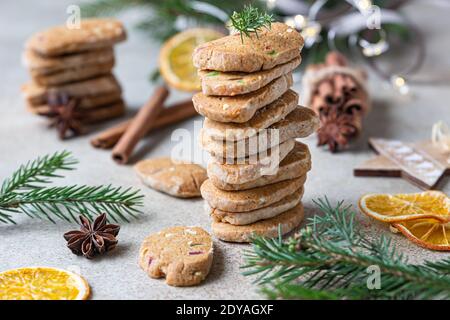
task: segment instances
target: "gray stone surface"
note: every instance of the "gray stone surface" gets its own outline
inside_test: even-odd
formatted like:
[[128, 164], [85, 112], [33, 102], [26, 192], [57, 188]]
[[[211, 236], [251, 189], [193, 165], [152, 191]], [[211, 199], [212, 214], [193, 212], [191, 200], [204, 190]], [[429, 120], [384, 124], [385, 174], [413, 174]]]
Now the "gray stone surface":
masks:
[[[194, 288], [175, 288], [165, 285], [163, 280], [152, 280], [139, 268], [137, 262], [139, 246], [146, 235], [168, 226], [179, 225], [199, 225], [209, 230], [209, 218], [203, 213], [202, 200], [178, 200], [146, 188], [139, 182], [130, 166], [119, 166], [112, 162], [109, 152], [92, 149], [87, 136], [65, 142], [58, 141], [54, 132], [46, 128], [45, 121], [27, 113], [20, 92], [20, 87], [29, 77], [19, 61], [24, 40], [33, 32], [48, 26], [61, 23], [65, 20], [65, 10], [70, 1], [31, 1], [17, 0], [0, 2], [0, 67], [2, 78], [0, 86], [0, 178], [6, 177], [21, 163], [36, 156], [64, 149], [70, 150], [80, 161], [77, 171], [68, 173], [66, 179], [56, 182], [60, 184], [111, 184], [141, 188], [145, 198], [144, 215], [137, 221], [122, 225], [118, 248], [110, 254], [92, 261], [72, 255], [66, 247], [62, 234], [75, 226], [65, 223], [53, 224], [16, 215], [18, 225], [0, 225], [0, 270], [26, 266], [50, 266], [64, 268], [79, 268], [92, 287], [94, 299], [248, 299], [261, 297], [250, 279], [241, 275], [242, 253], [247, 246], [215, 242], [216, 250], [212, 271], [205, 283]], [[370, 83], [375, 105], [366, 122], [364, 133], [350, 151], [335, 155], [315, 147], [316, 137], [305, 140], [311, 147], [314, 167], [309, 175], [304, 200], [307, 217], [315, 213], [312, 200], [326, 194], [331, 201], [344, 200], [355, 205], [362, 194], [370, 192], [416, 192], [417, 188], [400, 179], [368, 178], [356, 178], [351, 175], [353, 167], [373, 155], [366, 143], [369, 135], [411, 141], [427, 138], [430, 134], [432, 124], [441, 119], [450, 123], [449, 99], [450, 63], [448, 56], [450, 48], [448, 9], [437, 9], [422, 3], [407, 7], [406, 13], [424, 32], [428, 50], [426, 64], [419, 77], [427, 83], [411, 86], [412, 96], [406, 97], [399, 96], [372, 75]], [[158, 45], [131, 29], [134, 14], [128, 14], [124, 17], [131, 38], [117, 49], [117, 74], [125, 90], [125, 97], [131, 107], [140, 106], [152, 92], [152, 86], [147, 80], [148, 74], [156, 66]], [[146, 157], [168, 155], [178, 142], [170, 141], [173, 128], [169, 128], [150, 137], [139, 145], [139, 156]], [[413, 262], [448, 257], [448, 254], [428, 251], [414, 245], [400, 236], [394, 236], [395, 242]], [[358, 215], [369, 234], [389, 233], [388, 227], [368, 220]], [[178, 127], [194, 131], [194, 121], [188, 121]], [[444, 191], [450, 193], [449, 178], [444, 181]], [[171, 101], [181, 99], [187, 95], [173, 94]], [[188, 143], [198, 148], [195, 139]]]

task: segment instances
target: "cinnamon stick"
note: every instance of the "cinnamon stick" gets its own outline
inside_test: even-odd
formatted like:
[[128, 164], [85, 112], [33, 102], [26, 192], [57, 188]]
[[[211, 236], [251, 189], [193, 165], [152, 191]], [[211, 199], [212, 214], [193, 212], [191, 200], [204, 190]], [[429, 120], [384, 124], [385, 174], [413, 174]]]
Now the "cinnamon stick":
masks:
[[348, 64], [347, 60], [343, 55], [338, 52], [333, 52], [333, 51], [328, 53], [325, 59], [325, 64], [328, 66], [347, 66]]
[[[147, 133], [148, 134], [154, 130], [168, 126], [195, 116], [197, 113], [194, 107], [191, 99], [168, 106], [162, 109], [159, 115]], [[132, 120], [126, 120], [111, 128], [109, 128], [100, 133], [91, 140], [91, 145], [96, 148], [107, 149], [114, 147], [131, 123]]]
[[154, 94], [140, 110], [132, 120], [130, 124], [112, 151], [112, 156], [115, 161], [120, 164], [126, 164], [134, 148], [139, 141], [149, 130], [157, 118], [163, 108], [163, 104], [169, 94], [169, 92], [166, 86], [161, 86], [156, 89]]
[[335, 74], [334, 79], [333, 100], [334, 98], [335, 103], [337, 104], [341, 103], [344, 99], [344, 96], [345, 90], [344, 90], [346, 83], [345, 77], [341, 74], [337, 73], [339, 74]]
[[318, 89], [318, 94], [324, 98], [326, 102], [333, 103], [333, 87], [330, 80], [327, 79], [322, 81], [318, 84], [317, 91]]
[[120, 123], [112, 128], [109, 128], [101, 132], [92, 139], [91, 140], [91, 145], [96, 148], [105, 149], [109, 149], [113, 147], [119, 140], [132, 122], [132, 119]]

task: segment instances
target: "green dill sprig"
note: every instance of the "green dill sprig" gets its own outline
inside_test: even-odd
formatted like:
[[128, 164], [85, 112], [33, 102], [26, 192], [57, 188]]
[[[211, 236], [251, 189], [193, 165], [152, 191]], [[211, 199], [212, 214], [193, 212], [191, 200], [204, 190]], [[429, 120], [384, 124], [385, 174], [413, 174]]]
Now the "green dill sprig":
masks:
[[52, 187], [48, 186], [52, 178], [63, 178], [57, 171], [64, 171], [73, 170], [77, 160], [73, 158], [70, 152], [64, 151], [41, 157], [20, 166], [9, 179], [5, 179], [0, 190], [0, 223], [15, 223], [12, 217], [13, 214], [22, 213], [34, 218], [45, 218], [52, 222], [57, 218], [70, 222], [78, 222], [78, 216], [82, 215], [91, 220], [97, 215], [106, 212], [110, 220], [117, 221], [129, 221], [129, 217], [135, 217], [139, 212], [138, 207], [142, 205], [143, 196], [139, 194], [139, 190], [125, 189], [120, 187], [106, 186], [95, 186], [77, 185]]
[[[286, 240], [280, 237], [273, 239], [256, 236], [253, 240], [253, 249], [246, 252], [245, 275], [258, 275], [255, 282], [263, 286], [262, 291], [271, 298], [304, 299], [448, 299], [450, 295], [450, 259], [446, 258], [437, 262], [426, 261], [420, 265], [409, 264], [406, 258], [397, 250], [391, 239], [382, 235], [371, 241], [361, 230], [355, 227], [355, 212], [341, 202], [334, 206], [325, 198], [315, 202], [322, 213], [310, 219], [306, 227], [294, 236]], [[380, 274], [379, 288], [369, 288], [370, 267], [378, 269]]]
[[256, 37], [258, 37], [258, 32], [265, 28], [270, 29], [273, 21], [273, 15], [270, 15], [264, 12], [260, 12], [258, 8], [252, 7], [251, 5], [245, 6], [241, 12], [234, 11], [230, 17], [231, 25], [234, 29], [240, 33], [242, 44], [244, 41], [243, 35], [250, 37], [250, 33], [255, 33]]

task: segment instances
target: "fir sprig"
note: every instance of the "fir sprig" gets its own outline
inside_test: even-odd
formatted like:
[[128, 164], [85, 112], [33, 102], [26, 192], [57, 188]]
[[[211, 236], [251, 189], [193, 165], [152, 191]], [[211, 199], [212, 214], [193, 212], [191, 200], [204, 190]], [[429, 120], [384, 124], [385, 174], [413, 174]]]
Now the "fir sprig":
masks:
[[165, 41], [171, 36], [184, 29], [184, 26], [180, 27], [180, 20], [187, 22], [189, 27], [202, 26], [212, 26], [224, 28], [224, 21], [220, 18], [212, 11], [199, 10], [199, 7], [215, 7], [224, 12], [225, 16], [232, 13], [233, 11], [242, 9], [245, 4], [250, 3], [255, 7], [264, 7], [265, 2], [261, 0], [229, 0], [225, 1], [221, 0], [204, 0], [198, 1], [182, 0], [83, 0], [81, 11], [83, 17], [108, 15], [112, 15], [132, 9], [137, 9], [143, 16], [138, 18], [136, 26], [139, 30], [147, 33], [150, 37], [159, 41]]
[[0, 195], [4, 195], [13, 192], [17, 192], [26, 189], [33, 189], [42, 188], [43, 186], [38, 184], [45, 184], [50, 182], [49, 178], [62, 177], [54, 172], [57, 170], [73, 170], [76, 163], [77, 165], [77, 160], [71, 157], [70, 153], [66, 151], [58, 152], [52, 155], [47, 155], [28, 162], [20, 166], [18, 170], [14, 172], [12, 176], [4, 181], [0, 190]]
[[[319, 199], [316, 203], [323, 215], [317, 215], [309, 220], [307, 226], [294, 236], [284, 242], [281, 237], [274, 239], [260, 237], [254, 237], [252, 250], [246, 253], [245, 275], [258, 275], [256, 282], [263, 285], [263, 290], [270, 298], [338, 299], [444, 299], [450, 297], [450, 258], [435, 262], [426, 261], [423, 265], [410, 265], [406, 258], [398, 252], [390, 239], [382, 235], [377, 240], [369, 240], [354, 224], [355, 212], [341, 202], [333, 206], [325, 199]], [[368, 268], [374, 266], [380, 270], [380, 289], [369, 289], [367, 283], [369, 275]]]
[[260, 12], [258, 8], [250, 6], [245, 6], [241, 12], [234, 11], [230, 18], [231, 25], [234, 29], [240, 33], [242, 44], [244, 41], [244, 35], [248, 37], [253, 33], [258, 37], [258, 32], [265, 28], [270, 29], [273, 21], [273, 16], [268, 14], [264, 12]]
[[138, 208], [142, 203], [143, 196], [139, 194], [139, 190], [125, 189], [120, 187], [106, 186], [93, 186], [77, 185], [57, 187], [50, 187], [46, 185], [51, 182], [51, 178], [58, 178], [64, 176], [57, 174], [57, 171], [73, 170], [77, 162], [68, 151], [64, 151], [38, 158], [21, 166], [12, 174], [11, 178], [6, 179], [2, 185], [0, 192], [0, 222], [7, 223], [13, 223], [12, 214], [17, 213], [24, 213], [31, 217], [46, 218], [54, 223], [56, 218], [71, 222], [76, 222], [80, 214], [91, 220], [95, 216], [103, 212], [107, 213], [109, 218], [115, 221], [129, 221], [129, 217], [135, 217], [138, 212]]

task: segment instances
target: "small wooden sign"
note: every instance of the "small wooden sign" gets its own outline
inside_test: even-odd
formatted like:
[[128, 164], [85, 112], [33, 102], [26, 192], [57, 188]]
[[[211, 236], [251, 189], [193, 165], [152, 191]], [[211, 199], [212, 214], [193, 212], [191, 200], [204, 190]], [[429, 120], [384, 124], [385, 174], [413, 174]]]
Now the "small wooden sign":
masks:
[[417, 143], [407, 143], [397, 140], [377, 139], [373, 138], [369, 140], [369, 145], [380, 155], [366, 161], [354, 169], [354, 176], [401, 177], [423, 189], [427, 190], [436, 188], [441, 180], [445, 175], [450, 173], [450, 156], [445, 154], [435, 147], [431, 141], [424, 141]]

